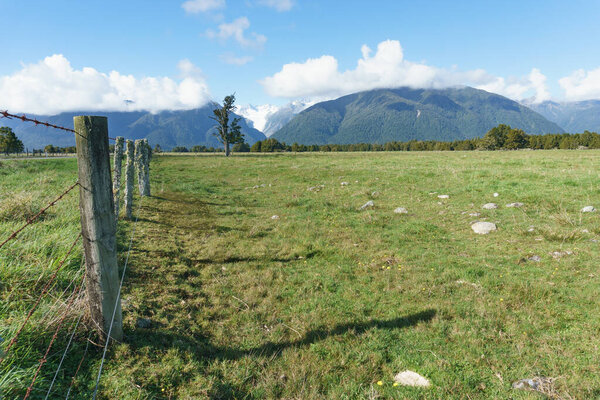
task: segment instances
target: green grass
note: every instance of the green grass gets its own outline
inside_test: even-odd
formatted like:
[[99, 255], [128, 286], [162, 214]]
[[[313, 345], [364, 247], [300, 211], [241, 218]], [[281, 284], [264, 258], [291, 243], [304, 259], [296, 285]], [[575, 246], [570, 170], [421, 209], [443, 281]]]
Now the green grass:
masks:
[[[125, 342], [112, 346], [101, 382], [102, 399], [282, 398], [315, 399], [409, 398], [470, 399], [544, 398], [538, 394], [511, 389], [512, 381], [537, 376], [555, 377], [554, 398], [600, 398], [598, 267], [600, 224], [597, 213], [583, 215], [578, 211], [585, 205], [600, 205], [598, 151], [524, 151], [520, 152], [418, 153], [289, 154], [256, 157], [190, 156], [156, 157], [152, 164], [153, 197], [143, 201], [124, 291]], [[50, 261], [59, 259], [78, 232], [77, 200], [75, 195], [6, 250], [0, 250], [2, 300], [0, 334], [7, 340], [31, 304], [40, 272], [50, 274]], [[44, 203], [75, 179], [75, 160], [2, 162], [0, 196], [36, 190], [30, 200]], [[18, 349], [0, 369], [0, 387], [9, 399], [23, 393], [15, 377], [27, 383], [52, 334], [52, 326], [35, 323]], [[94, 345], [75, 384], [77, 398], [89, 398], [101, 355]], [[431, 379], [429, 390], [392, 386], [393, 375], [408, 368]], [[81, 356], [88, 328], [83, 326], [57, 387], [64, 391]], [[474, 235], [469, 226], [476, 219], [496, 222], [499, 230], [487, 236]], [[79, 272], [81, 250], [73, 256], [61, 280], [62, 290]], [[45, 392], [61, 354], [54, 354], [35, 388]], [[122, 257], [132, 224], [122, 222], [119, 237]], [[0, 239], [19, 224], [10, 220], [0, 222]], [[17, 295], [10, 292], [20, 273], [27, 277]], [[150, 329], [136, 328], [137, 318], [151, 318]], [[549, 253], [568, 250], [575, 254], [555, 260]], [[368, 199], [375, 202], [373, 210], [357, 211]], [[481, 210], [487, 201], [500, 204], [497, 210]], [[525, 202], [522, 209], [505, 208], [505, 203]], [[407, 216], [392, 213], [399, 206], [408, 208]], [[534, 254], [543, 258], [539, 264], [526, 259]], [[67, 339], [62, 337], [56, 352], [63, 350]], [[449, 194], [450, 200], [438, 200], [437, 194]], [[323, 184], [321, 191], [306, 190]], [[479, 211], [478, 219], [467, 215]], [[35, 321], [44, 321], [41, 311]]]

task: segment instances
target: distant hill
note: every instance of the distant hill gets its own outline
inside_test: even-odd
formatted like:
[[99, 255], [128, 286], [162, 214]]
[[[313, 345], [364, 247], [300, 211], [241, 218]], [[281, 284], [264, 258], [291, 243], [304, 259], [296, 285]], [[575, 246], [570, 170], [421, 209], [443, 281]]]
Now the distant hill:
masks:
[[[40, 120], [67, 127], [73, 127], [73, 115], [100, 115], [108, 117], [110, 137], [122, 136], [129, 139], [136, 139], [147, 138], [152, 148], [158, 143], [165, 151], [179, 145], [189, 147], [196, 145], [203, 145], [209, 147], [220, 147], [221, 145], [212, 134], [216, 122], [210, 118], [213, 109], [219, 105], [212, 103], [200, 108], [182, 111], [165, 111], [155, 114], [147, 112], [113, 112], [87, 111], [63, 113], [55, 116], [31, 116]], [[67, 132], [39, 126], [17, 120], [1, 119], [0, 126], [10, 126], [28, 149], [41, 148], [50, 144], [62, 147], [71, 146], [75, 144], [74, 136]], [[261, 132], [249, 126], [242, 117], [240, 124], [247, 143], [251, 145], [255, 142], [266, 138]]]
[[348, 95], [338, 99], [315, 104], [297, 115], [271, 137], [287, 143], [312, 144], [384, 143], [390, 141], [428, 140], [449, 141], [480, 137], [497, 124], [507, 124], [525, 131], [530, 134], [563, 133], [563, 129], [555, 123], [549, 121], [541, 115], [518, 103], [502, 96], [468, 87], [443, 89], [416, 89], [406, 88], [373, 90]]
[[564, 128], [568, 133], [581, 133], [586, 130], [594, 132], [600, 132], [600, 100], [587, 100], [589, 101], [569, 102], [556, 102], [548, 101], [537, 104], [525, 104], [530, 108], [535, 111]]

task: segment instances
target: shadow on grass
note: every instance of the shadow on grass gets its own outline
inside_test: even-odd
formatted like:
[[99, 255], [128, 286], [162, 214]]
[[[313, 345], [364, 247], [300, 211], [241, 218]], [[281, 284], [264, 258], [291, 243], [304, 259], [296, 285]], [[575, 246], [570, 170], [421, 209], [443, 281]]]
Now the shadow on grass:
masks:
[[[173, 332], [160, 323], [149, 329], [135, 329], [126, 331], [126, 341], [131, 347], [131, 351], [144, 353], [144, 349], [150, 348], [160, 354], [164, 354], [170, 349], [176, 349], [183, 354], [188, 354], [208, 369], [212, 361], [237, 360], [246, 357], [273, 359], [280, 356], [285, 349], [300, 349], [333, 336], [342, 335], [349, 332], [356, 336], [360, 335], [372, 329], [385, 329], [389, 330], [406, 329], [421, 323], [430, 322], [436, 314], [435, 310], [429, 309], [424, 311], [388, 320], [372, 320], [363, 322], [338, 324], [331, 329], [318, 329], [307, 332], [304, 336], [298, 339], [274, 343], [269, 341], [259, 346], [247, 349], [214, 346], [210, 342], [210, 338], [201, 334], [195, 334], [187, 335]], [[251, 394], [247, 392], [245, 388], [232, 385], [223, 377], [215, 376], [217, 384], [210, 389], [210, 398], [220, 399], [243, 398], [252, 398]], [[180, 375], [178, 384], [183, 384], [187, 378]]]
[[355, 335], [360, 335], [371, 329], [386, 329], [390, 330], [405, 329], [420, 323], [431, 321], [436, 314], [435, 310], [430, 309], [406, 316], [388, 320], [374, 320], [358, 323], [349, 323], [339, 324], [331, 329], [317, 329], [308, 332], [300, 339], [275, 343], [267, 342], [260, 346], [248, 349], [240, 349], [212, 346], [207, 336], [194, 335], [187, 336], [163, 330], [160, 326], [155, 329], [138, 329], [128, 332], [128, 341], [132, 347], [144, 348], [150, 346], [161, 351], [171, 348], [177, 348], [191, 353], [200, 360], [236, 360], [246, 356], [267, 357], [277, 356], [284, 350], [291, 348], [301, 348], [322, 340], [349, 332]]

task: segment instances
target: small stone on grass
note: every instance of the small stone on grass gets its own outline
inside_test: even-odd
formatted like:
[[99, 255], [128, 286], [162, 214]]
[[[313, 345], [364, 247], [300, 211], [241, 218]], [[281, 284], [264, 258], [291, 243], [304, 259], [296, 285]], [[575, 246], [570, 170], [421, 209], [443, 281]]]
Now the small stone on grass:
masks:
[[487, 203], [482, 206], [483, 209], [491, 210], [492, 209], [497, 209], [498, 207], [499, 206], [495, 203]]
[[592, 206], [587, 206], [581, 209], [582, 214], [583, 213], [595, 212], [597, 210]]
[[362, 206], [361, 206], [359, 210], [363, 210], [369, 208], [374, 207], [374, 202], [371, 200], [367, 202]]
[[475, 233], [480, 234], [488, 234], [493, 231], [497, 231], [497, 227], [494, 223], [488, 222], [483, 222], [479, 221], [481, 222], [476, 222], [470, 226]]
[[394, 213], [399, 214], [407, 214], [408, 212], [406, 208], [402, 207], [397, 207], [399, 208], [394, 209]]
[[428, 379], [413, 371], [406, 370], [397, 374], [394, 378], [395, 382], [405, 386], [428, 387], [431, 385]]

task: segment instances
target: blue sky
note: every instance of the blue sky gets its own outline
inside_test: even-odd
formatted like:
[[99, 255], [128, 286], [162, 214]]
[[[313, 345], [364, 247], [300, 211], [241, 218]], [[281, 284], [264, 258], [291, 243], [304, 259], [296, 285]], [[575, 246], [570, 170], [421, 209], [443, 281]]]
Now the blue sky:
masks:
[[[579, 100], [600, 97], [600, 46], [599, 1], [394, 1], [228, 0], [156, 0], [150, 1], [0, 0], [0, 14], [5, 32], [0, 67], [0, 107], [22, 112], [59, 112], [82, 105], [116, 109], [122, 108], [126, 97], [143, 109], [186, 108], [236, 92], [239, 104], [283, 104], [299, 98], [318, 100], [376, 87], [399, 85], [438, 87], [465, 84], [502, 94], [517, 100], [532, 99]], [[149, 99], [164, 92], [163, 99]]]

